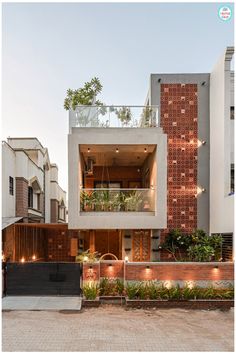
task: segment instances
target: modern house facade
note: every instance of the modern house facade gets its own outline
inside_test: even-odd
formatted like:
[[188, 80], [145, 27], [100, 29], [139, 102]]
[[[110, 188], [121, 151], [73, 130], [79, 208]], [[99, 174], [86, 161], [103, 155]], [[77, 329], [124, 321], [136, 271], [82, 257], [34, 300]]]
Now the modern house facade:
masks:
[[66, 223], [66, 192], [62, 189], [58, 183], [58, 168], [56, 164], [51, 164], [47, 148], [44, 148], [37, 138], [9, 138], [2, 142], [2, 210], [3, 224], [9, 225], [15, 221], [29, 223]]
[[187, 234], [198, 228], [210, 234], [220, 233], [227, 236], [230, 244], [233, 233], [233, 123], [234, 104], [233, 99], [233, 73], [230, 68], [234, 49], [229, 46], [212, 73], [203, 74], [151, 74], [147, 98], [144, 106], [108, 106], [104, 107], [88, 106], [80, 106], [69, 112], [68, 159], [69, 163], [68, 230], [78, 230], [80, 250], [98, 251], [101, 255], [111, 254], [119, 260], [127, 257], [131, 261], [153, 261], [166, 258], [158, 249], [160, 243], [171, 229], [177, 228]]

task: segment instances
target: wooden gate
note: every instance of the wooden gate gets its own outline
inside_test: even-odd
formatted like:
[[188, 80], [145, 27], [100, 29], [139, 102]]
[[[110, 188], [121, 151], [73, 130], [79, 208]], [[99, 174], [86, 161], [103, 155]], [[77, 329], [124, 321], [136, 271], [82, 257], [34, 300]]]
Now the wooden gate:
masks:
[[150, 261], [150, 230], [134, 230], [133, 233], [132, 241], [133, 259], [134, 262], [137, 261], [143, 262]]

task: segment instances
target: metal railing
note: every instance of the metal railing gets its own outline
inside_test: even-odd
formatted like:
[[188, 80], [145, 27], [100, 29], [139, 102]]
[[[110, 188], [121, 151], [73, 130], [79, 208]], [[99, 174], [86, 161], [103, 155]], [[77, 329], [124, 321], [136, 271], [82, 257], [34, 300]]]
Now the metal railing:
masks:
[[80, 189], [80, 210], [86, 212], [151, 212], [155, 211], [155, 189], [116, 189], [100, 188], [98, 189]]
[[157, 127], [158, 125], [158, 106], [96, 106], [93, 105], [89, 106], [79, 106], [74, 110], [70, 110], [69, 115], [69, 126], [70, 130], [74, 127], [100, 127], [104, 128], [113, 127], [120, 128]]

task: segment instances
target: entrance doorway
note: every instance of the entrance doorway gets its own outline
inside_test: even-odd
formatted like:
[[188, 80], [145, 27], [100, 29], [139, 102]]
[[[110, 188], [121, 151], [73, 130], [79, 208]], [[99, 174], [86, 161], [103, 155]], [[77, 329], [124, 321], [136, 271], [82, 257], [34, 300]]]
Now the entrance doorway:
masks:
[[146, 262], [150, 261], [150, 237], [151, 235], [150, 230], [134, 230], [133, 233], [132, 243], [133, 257], [133, 261], [139, 262]]
[[119, 230], [96, 230], [95, 233], [95, 249], [101, 256], [108, 253], [114, 254], [118, 259], [122, 259], [122, 242], [121, 231]]

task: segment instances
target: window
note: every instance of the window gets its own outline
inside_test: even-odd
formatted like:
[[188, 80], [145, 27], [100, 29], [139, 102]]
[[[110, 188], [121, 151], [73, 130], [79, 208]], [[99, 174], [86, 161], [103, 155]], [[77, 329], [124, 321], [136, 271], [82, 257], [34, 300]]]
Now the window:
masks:
[[40, 195], [38, 192], [37, 197], [37, 210], [40, 210]]
[[28, 187], [28, 206], [29, 208], [33, 208], [33, 189], [32, 187]]
[[230, 192], [233, 193], [234, 193], [234, 164], [231, 164], [230, 177]]
[[13, 196], [14, 194], [14, 181], [13, 177], [9, 176], [9, 194]]
[[231, 106], [230, 109], [230, 119], [233, 120], [234, 120], [234, 106]]

